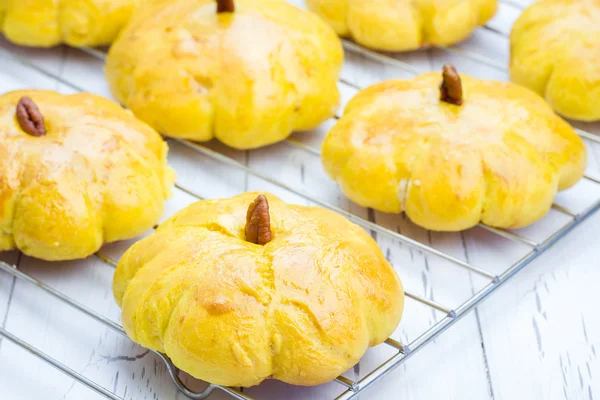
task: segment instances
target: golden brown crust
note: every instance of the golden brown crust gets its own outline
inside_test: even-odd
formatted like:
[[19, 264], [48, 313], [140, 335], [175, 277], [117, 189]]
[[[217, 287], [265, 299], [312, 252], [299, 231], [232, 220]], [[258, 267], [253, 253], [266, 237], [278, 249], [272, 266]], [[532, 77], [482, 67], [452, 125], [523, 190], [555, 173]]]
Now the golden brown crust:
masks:
[[446, 46], [465, 40], [475, 28], [486, 23], [496, 13], [498, 0], [307, 0], [308, 7], [318, 14], [332, 26], [340, 36], [347, 37], [366, 47], [387, 51], [408, 51], [430, 46]]
[[110, 44], [129, 19], [133, 11], [139, 4], [141, 0], [63, 0], [57, 1], [35, 0], [25, 1], [0, 1], [0, 30], [8, 40], [21, 45], [40, 47], [52, 47], [63, 43], [74, 46], [100, 46]]
[[394, 331], [402, 315], [403, 293], [399, 279], [373, 240], [366, 232], [335, 213], [320, 208], [289, 205], [270, 194], [264, 194], [269, 200], [273, 239], [263, 246], [247, 242], [245, 232], [247, 206], [260, 193], [247, 193], [231, 198], [197, 202], [181, 211], [160, 226], [158, 230], [129, 249], [120, 261], [114, 280], [114, 297], [122, 309], [122, 322], [129, 336], [140, 345], [167, 353], [179, 368], [202, 380], [232, 386], [252, 386], [269, 377], [298, 385], [315, 385], [331, 380], [356, 363], [368, 347], [382, 342]]
[[343, 60], [343, 49], [334, 31], [316, 16], [280, 0], [235, 0], [236, 11], [217, 13], [217, 5], [214, 0], [154, 0], [151, 4], [136, 13], [131, 22], [110, 49], [105, 73], [114, 97], [159, 132], [168, 136], [204, 141], [216, 138], [234, 148], [247, 149], [265, 146], [285, 139], [292, 131], [313, 129], [335, 113], [339, 100], [337, 81]]
[[[28, 255], [48, 260], [61, 260], [83, 258], [95, 252], [103, 243], [137, 236], [153, 226], [159, 219], [163, 211], [165, 197], [169, 194], [173, 179], [173, 172], [166, 164], [167, 147], [158, 134], [115, 103], [100, 97], [88, 94], [62, 95], [47, 91], [19, 91], [0, 95], [0, 250], [19, 249]], [[25, 98], [30, 98], [44, 119], [47, 134], [35, 137], [23, 131], [17, 116], [17, 106]]]
[[543, 99], [527, 89], [514, 84], [480, 80], [461, 74], [464, 97], [461, 107], [440, 101], [439, 86], [442, 78], [438, 72], [418, 76], [414, 79], [383, 82], [361, 91], [348, 105], [344, 115], [327, 135], [322, 148], [323, 165], [330, 176], [339, 183], [345, 194], [360, 205], [392, 213], [405, 212], [416, 223], [431, 230], [452, 231], [467, 229], [481, 222], [496, 227], [513, 228], [525, 226], [537, 220], [547, 213], [557, 191], [570, 187], [582, 177], [586, 162], [586, 152], [582, 141], [570, 126], [553, 112]]
[[510, 67], [511, 79], [518, 84], [528, 87], [546, 99], [556, 112], [568, 118], [584, 121], [600, 121], [600, 0], [541, 0], [533, 4], [524, 11], [514, 25], [510, 37], [511, 56]]

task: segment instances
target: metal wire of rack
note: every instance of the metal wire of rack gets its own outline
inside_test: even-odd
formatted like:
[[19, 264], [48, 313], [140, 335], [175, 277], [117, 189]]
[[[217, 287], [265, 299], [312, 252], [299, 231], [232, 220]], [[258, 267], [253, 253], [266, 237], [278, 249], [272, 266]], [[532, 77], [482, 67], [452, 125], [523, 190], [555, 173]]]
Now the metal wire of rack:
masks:
[[[357, 382], [340, 375], [335, 381], [346, 389], [335, 400], [351, 399], [372, 384], [392, 371], [458, 321], [518, 272], [557, 242], [580, 223], [600, 208], [600, 198], [579, 213], [554, 203], [552, 208], [567, 216], [569, 221], [542, 241], [536, 241], [510, 231], [479, 225], [483, 229], [501, 237], [529, 247], [529, 252], [499, 275], [456, 258], [437, 249], [360, 217], [350, 212], [318, 199], [231, 158], [200, 144], [178, 139], [170, 139], [218, 162], [236, 168], [297, 195], [311, 202], [339, 213], [368, 230], [381, 233], [423, 252], [449, 261], [454, 265], [475, 273], [487, 279], [487, 284], [455, 309], [451, 308], [406, 289], [407, 296], [443, 314], [444, 317], [407, 345], [391, 338], [384, 343], [395, 351], [393, 355]], [[118, 324], [38, 280], [20, 271], [14, 266], [0, 261], [0, 269], [20, 280], [35, 285], [40, 289], [120, 334], [126, 336], [124, 329]], [[124, 400], [117, 395], [27, 343], [0, 326], [0, 335], [84, 385], [111, 400]], [[178, 370], [166, 355], [153, 351], [165, 363], [168, 373], [178, 389], [190, 399], [206, 399], [216, 390], [220, 390], [239, 400], [253, 400], [248, 395], [235, 388], [209, 384], [203, 391], [197, 392], [188, 388], [178, 376]], [[409, 64], [385, 54], [366, 49], [345, 39], [342, 44], [347, 51], [359, 53], [372, 59], [414, 74], [421, 72]], [[15, 54], [2, 54], [0, 58], [8, 58], [45, 75], [78, 91], [84, 91], [84, 89], [60, 76], [44, 69]], [[461, 55], [507, 73], [506, 66], [485, 56], [454, 46], [440, 49]], [[286, 143], [318, 156], [319, 150], [293, 139], [287, 139]], [[577, 129], [577, 134], [586, 139], [600, 144], [600, 138], [590, 133]], [[117, 261], [99, 252], [95, 256], [111, 267], [116, 267]], [[99, 59], [105, 59], [105, 53], [95, 49], [83, 48], [79, 49]], [[204, 198], [183, 185], [176, 183], [176, 188], [198, 199]], [[600, 179], [586, 174], [583, 178], [595, 184], [600, 184]], [[522, 10], [522, 5], [506, 0], [502, 0], [505, 4]], [[341, 83], [358, 90], [362, 89], [342, 78]], [[500, 35], [505, 34], [486, 25], [485, 29]]]

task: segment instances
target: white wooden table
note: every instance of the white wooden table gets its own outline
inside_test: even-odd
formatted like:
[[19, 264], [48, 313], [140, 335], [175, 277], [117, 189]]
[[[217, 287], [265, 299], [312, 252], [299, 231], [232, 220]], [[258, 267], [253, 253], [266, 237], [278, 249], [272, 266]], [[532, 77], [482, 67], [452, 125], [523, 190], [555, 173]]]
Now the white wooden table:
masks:
[[[411, 359], [359, 396], [363, 399], [600, 399], [600, 311], [600, 245], [600, 212], [582, 224], [514, 278], [477, 309]], [[159, 358], [36, 288], [0, 272], [0, 326], [126, 399], [185, 399], [176, 390]], [[372, 213], [349, 202], [323, 173], [318, 157], [284, 143], [251, 152], [234, 151], [214, 142], [208, 146], [287, 184], [486, 269], [499, 273], [523, 254], [523, 247], [476, 228], [461, 234], [430, 233], [416, 227], [403, 217]], [[102, 62], [76, 49], [21, 50], [3, 41], [0, 47], [0, 92], [24, 88], [54, 89], [67, 94], [77, 90], [10, 59], [6, 55], [17, 54], [90, 92], [110, 96], [103, 78]], [[482, 278], [436, 257], [426, 256], [380, 234], [377, 239], [409, 290], [455, 308], [485, 283]], [[119, 311], [110, 294], [113, 269], [97, 258], [65, 263], [45, 263], [16, 253], [0, 253], [1, 259], [118, 322]], [[6, 340], [0, 339], [0, 400], [63, 399], [77, 400], [102, 398]], [[268, 190], [291, 202], [306, 204], [305, 200], [261, 179], [200, 155], [176, 143], [171, 143], [170, 162], [177, 170], [179, 183], [206, 197], [230, 196], [246, 190]], [[439, 50], [397, 56], [422, 71], [439, 70], [444, 63], [452, 61], [460, 72], [505, 81], [507, 74], [469, 59]], [[342, 391], [342, 386], [333, 383], [313, 388], [296, 388], [273, 381], [244, 391], [257, 399], [331, 399]], [[343, 78], [362, 86], [387, 78], [410, 78], [410, 73], [349, 52]], [[393, 337], [406, 343], [425, 330], [444, 315], [408, 298], [405, 317]], [[507, 64], [507, 38], [481, 28], [463, 47]], [[600, 188], [585, 184], [559, 196], [559, 203], [578, 211], [600, 194]], [[383, 346], [370, 350], [361, 364], [345, 374], [349, 379], [359, 379], [390, 355], [390, 349]], [[554, 210], [545, 220], [522, 232], [537, 240], [565, 221], [563, 216]], [[489, 26], [506, 33], [520, 10], [504, 3]], [[165, 217], [197, 199], [177, 189]], [[600, 177], [600, 145], [589, 145], [589, 174]], [[331, 122], [313, 132], [293, 136], [297, 139], [317, 147]], [[130, 243], [109, 245], [102, 251], [117, 260]], [[346, 102], [356, 91], [347, 86], [340, 85]], [[591, 132], [600, 133], [598, 123], [578, 126]], [[198, 389], [206, 384], [189, 379], [185, 382]], [[227, 395], [217, 392], [210, 399], [229, 399]]]

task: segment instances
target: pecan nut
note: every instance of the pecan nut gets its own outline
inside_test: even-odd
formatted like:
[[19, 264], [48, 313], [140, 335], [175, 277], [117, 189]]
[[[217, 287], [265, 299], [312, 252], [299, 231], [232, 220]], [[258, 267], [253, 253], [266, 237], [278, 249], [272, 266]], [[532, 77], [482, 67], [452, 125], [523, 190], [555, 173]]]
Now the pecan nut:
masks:
[[22, 130], [28, 134], [37, 137], [46, 135], [46, 129], [43, 116], [37, 106], [30, 97], [25, 96], [20, 99], [17, 105], [16, 112], [16, 118]]
[[245, 229], [246, 241], [256, 244], [263, 245], [271, 241], [272, 237], [270, 226], [270, 222], [269, 207], [267, 199], [264, 195], [259, 195], [250, 205], [247, 212]]
[[452, 65], [447, 64], [443, 66], [443, 80], [441, 86], [440, 85], [441, 100], [448, 103], [457, 105], [461, 105], [463, 101], [463, 93], [461, 79], [456, 70]]
[[217, 0], [217, 13], [222, 13], [227, 12], [232, 13], [235, 11], [235, 7], [234, 0]]

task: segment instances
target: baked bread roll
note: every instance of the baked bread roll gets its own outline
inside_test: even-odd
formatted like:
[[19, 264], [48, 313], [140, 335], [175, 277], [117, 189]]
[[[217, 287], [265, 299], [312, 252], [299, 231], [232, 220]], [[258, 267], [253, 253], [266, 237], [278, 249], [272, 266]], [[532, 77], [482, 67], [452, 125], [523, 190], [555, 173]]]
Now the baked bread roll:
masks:
[[106, 73], [113, 95], [143, 120], [165, 135], [199, 141], [207, 141], [215, 137], [229, 146], [239, 149], [257, 148], [283, 140], [294, 130], [312, 129], [333, 115], [338, 105], [339, 95], [336, 83], [343, 60], [342, 45], [331, 28], [314, 15], [280, 0], [158, 0], [140, 10], [109, 51]]
[[175, 175], [166, 163], [167, 146], [158, 134], [115, 103], [98, 96], [87, 94], [64, 95], [47, 91], [18, 91], [0, 95], [0, 251], [17, 248], [27, 255], [46, 260], [66, 260], [83, 258], [96, 252], [103, 243], [132, 238], [146, 231], [156, 224], [163, 213], [164, 201], [170, 191]]
[[600, 0], [541, 0], [529, 7], [519, 18], [514, 25], [510, 36], [511, 50], [510, 72], [512, 80], [533, 90], [546, 99], [556, 112], [570, 119], [585, 121], [600, 121]]
[[516, 228], [530, 224], [547, 214], [557, 190], [569, 188], [582, 177], [586, 162], [586, 152], [582, 141], [570, 126], [553, 112], [543, 99], [526, 88], [510, 83], [480, 80], [464, 75], [459, 76], [452, 66], [445, 66], [443, 74], [427, 73], [410, 80], [397, 80], [380, 83], [360, 92], [348, 105], [343, 116], [327, 135], [322, 146], [322, 160], [327, 173], [338, 183], [349, 198], [360, 205], [391, 213], [405, 212], [412, 221], [425, 228], [438, 231], [455, 231], [467, 229], [481, 222], [493, 227]]
[[132, 246], [121, 259], [116, 270], [113, 289], [115, 298], [122, 310], [122, 323], [130, 338], [143, 346], [168, 355], [177, 367], [199, 379], [227, 386], [252, 386], [271, 378], [298, 385], [317, 385], [333, 379], [358, 362], [367, 348], [383, 342], [397, 327], [403, 310], [404, 296], [400, 280], [371, 237], [363, 230], [336, 213], [320, 208], [289, 205], [270, 194], [247, 193], [231, 198], [198, 202], [182, 210], [161, 225], [155, 233]]
[[407, 51], [432, 46], [447, 46], [464, 40], [479, 26], [483, 25], [496, 14], [497, 0], [306, 0], [309, 8], [324, 18], [340, 36], [349, 38], [366, 47], [386, 51]]
[[0, 31], [12, 42], [22, 45], [40, 47], [51, 47], [63, 43], [73, 46], [92, 46], [107, 45], [111, 43], [126, 23], [140, 0], [26, 0], [22, 1], [12, 0], [2, 0], [0, 4]]

